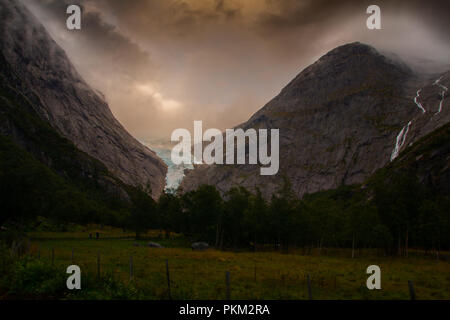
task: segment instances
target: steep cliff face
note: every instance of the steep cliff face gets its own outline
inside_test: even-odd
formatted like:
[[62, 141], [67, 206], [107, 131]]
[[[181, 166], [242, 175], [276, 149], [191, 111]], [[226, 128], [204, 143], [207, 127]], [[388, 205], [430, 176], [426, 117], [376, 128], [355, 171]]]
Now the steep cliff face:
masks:
[[[5, 66], [0, 55], [0, 138], [2, 142], [2, 154], [0, 159], [2, 163], [1, 174], [5, 184], [4, 188], [8, 189], [9, 178], [10, 169], [7, 163], [13, 158], [18, 158], [20, 163], [33, 163], [35, 168], [48, 168], [41, 171], [56, 173], [61, 179], [52, 179], [52, 175], [47, 175], [35, 182], [35, 187], [39, 189], [53, 182], [63, 188], [71, 186], [71, 192], [76, 192], [86, 193], [90, 198], [117, 209], [116, 204], [122, 205], [129, 202], [132, 189], [108, 171], [104, 164], [76, 148], [72, 142], [63, 137], [34, 111], [34, 106], [19, 92], [12, 88], [11, 81], [14, 77]], [[28, 190], [16, 190], [15, 195], [26, 194]], [[21, 171], [15, 166], [11, 166], [14, 172]], [[5, 81], [7, 74], [10, 81]], [[27, 177], [28, 182], [33, 178]], [[22, 156], [29, 159], [22, 159]]]
[[259, 166], [243, 165], [201, 165], [187, 175], [181, 185], [182, 191], [189, 191], [203, 184], [215, 184], [222, 193], [234, 186], [241, 185], [251, 189], [258, 187], [267, 198], [277, 189], [284, 175], [290, 179], [298, 195], [334, 188], [343, 184], [361, 183], [374, 172], [396, 158], [401, 151], [413, 142], [448, 122], [450, 118], [450, 103], [446, 96], [450, 81], [450, 72], [432, 76], [417, 75], [401, 62], [390, 60], [371, 47], [360, 43], [352, 43], [334, 49], [304, 70], [283, 89], [281, 93], [239, 127], [244, 129], [253, 128], [280, 129], [280, 170], [276, 176], [259, 176]]
[[29, 11], [19, 1], [11, 0], [1, 0], [0, 5], [0, 52], [4, 61], [14, 72], [15, 79], [9, 79], [16, 89], [28, 98], [42, 119], [47, 121], [64, 136], [70, 140], [81, 150], [104, 163], [108, 169], [125, 183], [136, 186], [150, 186], [154, 197], [158, 197], [164, 187], [167, 167], [155, 153], [141, 144], [128, 133], [114, 117], [105, 101], [86, 84], [76, 71], [64, 52], [49, 35], [45, 29]]

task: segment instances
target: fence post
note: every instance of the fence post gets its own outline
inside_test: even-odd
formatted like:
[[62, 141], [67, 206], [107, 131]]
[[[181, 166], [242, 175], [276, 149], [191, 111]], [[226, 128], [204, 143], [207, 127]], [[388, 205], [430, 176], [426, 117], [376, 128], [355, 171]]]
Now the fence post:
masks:
[[310, 276], [308, 273], [307, 277], [307, 281], [308, 295], [309, 300], [312, 300], [312, 294], [311, 285]]
[[53, 267], [54, 264], [54, 248], [52, 248], [51, 251], [51, 263]]
[[133, 279], [133, 255], [130, 255], [129, 269], [130, 277], [130, 281], [134, 280]]
[[97, 256], [97, 278], [100, 278], [100, 251], [98, 251]]
[[38, 247], [38, 252], [37, 253], [38, 257], [37, 257], [39, 261], [40, 259], [40, 244]]
[[71, 261], [73, 265], [74, 263], [74, 249], [72, 249], [71, 254]]
[[168, 287], [168, 291], [169, 299], [171, 300], [172, 298], [171, 294], [170, 277], [169, 268], [168, 259], [166, 259], [166, 274]]
[[409, 279], [408, 283], [410, 296], [411, 300], [415, 300], [416, 299], [415, 292], [413, 284], [413, 281], [410, 281]]
[[230, 272], [228, 271], [226, 271], [226, 300], [230, 300]]

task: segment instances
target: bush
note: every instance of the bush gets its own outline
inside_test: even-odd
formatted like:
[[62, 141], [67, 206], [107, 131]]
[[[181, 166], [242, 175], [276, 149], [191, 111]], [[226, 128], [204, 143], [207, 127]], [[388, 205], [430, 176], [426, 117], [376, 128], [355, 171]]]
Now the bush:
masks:
[[82, 275], [81, 280], [81, 290], [73, 290], [67, 297], [68, 299], [93, 300], [130, 300], [138, 298], [138, 292], [133, 284], [127, 284], [111, 275], [105, 275], [99, 281], [95, 276], [87, 275]]
[[65, 273], [59, 271], [55, 268], [39, 260], [30, 260], [27, 258], [20, 260], [11, 266], [12, 270], [10, 271], [8, 296], [19, 296], [22, 298], [36, 298], [41, 299], [62, 298], [67, 289], [66, 284], [66, 277]]

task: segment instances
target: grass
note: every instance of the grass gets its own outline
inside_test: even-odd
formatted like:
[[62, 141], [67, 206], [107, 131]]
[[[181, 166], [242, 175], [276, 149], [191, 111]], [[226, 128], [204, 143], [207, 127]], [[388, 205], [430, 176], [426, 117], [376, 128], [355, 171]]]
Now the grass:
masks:
[[[71, 264], [72, 248], [74, 252], [74, 263], [80, 266], [83, 275], [88, 275], [95, 278], [97, 273], [97, 253], [100, 252], [101, 279], [95, 281], [102, 281], [112, 277], [127, 286], [132, 286], [135, 294], [125, 298], [150, 299], [168, 299], [165, 259], [169, 262], [172, 298], [177, 299], [226, 299], [225, 272], [229, 271], [231, 275], [231, 299], [307, 299], [306, 274], [311, 276], [313, 299], [409, 299], [408, 280], [413, 280], [417, 299], [450, 299], [450, 263], [446, 261], [438, 261], [419, 252], [412, 252], [409, 258], [395, 257], [381, 257], [370, 251], [362, 251], [356, 258], [352, 259], [348, 250], [328, 250], [320, 256], [316, 250], [304, 256], [301, 249], [288, 254], [276, 252], [228, 252], [213, 250], [201, 252], [191, 250], [187, 241], [181, 236], [175, 235], [170, 239], [158, 239], [159, 232], [153, 231], [146, 235], [146, 240], [135, 241], [128, 233], [123, 234], [121, 230], [102, 229], [101, 240], [89, 239], [88, 234], [96, 231], [56, 233], [46, 232], [29, 234], [33, 238], [31, 254], [36, 257], [39, 249], [41, 260], [51, 261], [51, 249], [55, 254], [55, 267], [65, 273], [65, 268]], [[368, 290], [366, 286], [367, 275], [366, 268], [373, 263], [381, 267], [381, 290]], [[150, 241], [155, 241], [167, 247], [163, 249], [151, 248], [145, 245]], [[130, 256], [133, 256], [134, 279], [130, 281], [129, 270]], [[72, 298], [87, 298], [76, 295]], [[142, 246], [134, 246], [137, 242]]]

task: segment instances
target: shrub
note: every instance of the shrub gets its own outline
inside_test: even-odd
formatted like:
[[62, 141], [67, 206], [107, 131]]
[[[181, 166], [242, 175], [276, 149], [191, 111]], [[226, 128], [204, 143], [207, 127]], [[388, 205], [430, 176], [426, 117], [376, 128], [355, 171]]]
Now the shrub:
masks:
[[9, 281], [9, 289], [7, 294], [11, 296], [19, 296], [22, 298], [35, 298], [44, 299], [59, 298], [63, 297], [66, 290], [66, 276], [64, 272], [59, 272], [56, 268], [38, 260], [30, 260], [27, 258], [20, 260], [11, 266]]

